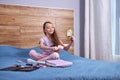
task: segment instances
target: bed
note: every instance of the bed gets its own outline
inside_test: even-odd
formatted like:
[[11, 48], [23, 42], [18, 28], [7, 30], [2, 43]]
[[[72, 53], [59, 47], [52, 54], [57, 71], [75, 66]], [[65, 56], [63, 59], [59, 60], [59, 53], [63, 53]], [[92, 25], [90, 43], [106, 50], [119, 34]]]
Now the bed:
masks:
[[[60, 68], [62, 67], [52, 67], [40, 68], [36, 70], [29, 72], [10, 71], [0, 71], [0, 80], [120, 80], [120, 63], [106, 62], [105, 61], [93, 60], [88, 59], [76, 56], [64, 50], [62, 50], [61, 49], [60, 54], [61, 59], [73, 62], [73, 65], [68, 67]], [[0, 68], [2, 68], [16, 64], [18, 64], [17, 60], [25, 58], [29, 58], [28, 54], [31, 49], [34, 49], [38, 51], [39, 52], [43, 51], [37, 46], [30, 48], [19, 48], [14, 46], [6, 45], [0, 45]]]

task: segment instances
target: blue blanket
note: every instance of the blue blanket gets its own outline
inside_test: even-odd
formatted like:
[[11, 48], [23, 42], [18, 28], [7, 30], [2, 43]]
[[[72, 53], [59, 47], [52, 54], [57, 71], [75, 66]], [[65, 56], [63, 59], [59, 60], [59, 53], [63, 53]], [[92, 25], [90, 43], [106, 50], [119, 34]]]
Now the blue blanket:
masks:
[[[73, 65], [68, 67], [62, 68], [49, 67], [45, 68], [40, 68], [36, 70], [29, 72], [10, 71], [0, 71], [0, 80], [120, 80], [120, 63], [105, 62], [105, 61], [92, 60], [76, 56], [75, 56], [64, 50], [62, 50], [61, 49], [60, 54], [61, 59], [67, 60], [73, 62]], [[0, 68], [2, 68], [10, 66], [17, 64], [20, 64], [16, 61], [20, 59], [25, 59], [30, 58], [28, 54], [31, 49], [34, 49], [38, 51], [39, 52], [41, 52], [41, 49], [38, 47], [37, 46], [32, 48], [19, 48], [12, 46], [4, 45], [0, 45]]]

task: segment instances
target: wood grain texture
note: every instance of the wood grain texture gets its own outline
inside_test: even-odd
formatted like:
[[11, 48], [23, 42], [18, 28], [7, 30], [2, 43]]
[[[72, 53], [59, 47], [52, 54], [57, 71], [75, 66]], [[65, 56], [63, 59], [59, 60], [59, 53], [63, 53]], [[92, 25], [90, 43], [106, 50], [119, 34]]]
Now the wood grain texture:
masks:
[[[63, 42], [68, 43], [69, 43], [70, 40], [69, 39], [66, 35], [66, 33], [68, 29], [72, 29], [74, 34], [74, 12], [73, 10], [63, 9], [58, 9], [46, 8], [38, 7], [20, 6], [10, 5], [0, 4], [0, 44], [4, 44], [11, 45], [24, 48], [29, 47], [38, 46], [38, 42], [40, 37], [44, 35], [42, 26], [45, 21], [50, 21], [54, 23], [55, 25], [55, 27], [59, 37]], [[70, 50], [70, 52], [74, 53], [74, 44]]]

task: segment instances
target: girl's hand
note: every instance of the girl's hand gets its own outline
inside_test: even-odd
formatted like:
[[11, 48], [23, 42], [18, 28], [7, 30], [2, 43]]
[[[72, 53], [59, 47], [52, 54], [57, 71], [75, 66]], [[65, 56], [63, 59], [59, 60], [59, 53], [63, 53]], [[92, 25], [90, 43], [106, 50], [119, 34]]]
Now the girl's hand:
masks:
[[72, 43], [74, 40], [74, 36], [70, 36], [72, 37], [70, 39]]
[[60, 49], [64, 49], [64, 48], [62, 45], [58, 45], [59, 50]]
[[52, 47], [53, 52], [54, 51], [58, 51], [59, 49], [59, 48], [55, 46], [56, 47]]

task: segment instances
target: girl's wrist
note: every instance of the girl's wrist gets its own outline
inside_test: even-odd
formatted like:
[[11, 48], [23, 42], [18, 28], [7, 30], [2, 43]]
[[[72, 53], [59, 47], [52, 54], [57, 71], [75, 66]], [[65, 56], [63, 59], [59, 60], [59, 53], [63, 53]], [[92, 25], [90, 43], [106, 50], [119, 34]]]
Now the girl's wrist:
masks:
[[45, 46], [44, 49], [53, 50], [53, 47]]
[[54, 47], [50, 47], [50, 50], [54, 50]]

